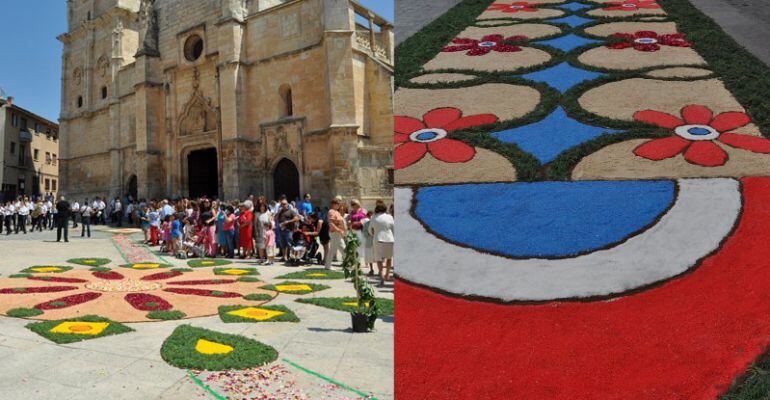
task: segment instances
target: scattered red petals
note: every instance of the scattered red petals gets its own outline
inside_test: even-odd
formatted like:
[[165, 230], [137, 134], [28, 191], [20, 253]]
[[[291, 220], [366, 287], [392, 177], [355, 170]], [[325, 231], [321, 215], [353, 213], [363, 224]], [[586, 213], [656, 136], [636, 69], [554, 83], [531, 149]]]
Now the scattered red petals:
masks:
[[88, 281], [86, 280], [74, 278], [64, 278], [48, 276], [34, 276], [26, 278], [29, 280], [38, 281], [50, 282], [61, 283], [84, 283]]
[[89, 292], [79, 294], [51, 300], [37, 305], [34, 308], [41, 310], [51, 310], [65, 308], [85, 303], [98, 298], [102, 296], [102, 293], [90, 292]]
[[163, 272], [150, 275], [141, 278], [141, 280], [146, 281], [150, 281], [170, 279], [176, 277], [183, 275], [183, 273], [178, 271], [166, 271], [168, 272]]
[[120, 280], [125, 279], [123, 275], [117, 272], [113, 271], [105, 271], [103, 272], [93, 272], [93, 274], [96, 278], [100, 279], [109, 280]]
[[193, 280], [183, 281], [169, 282], [166, 284], [171, 285], [206, 285], [227, 284], [231, 284], [236, 282], [236, 280], [226, 279], [213, 279], [209, 280]]
[[208, 297], [231, 298], [242, 297], [241, 294], [236, 293], [232, 292], [219, 292], [210, 290], [206, 290], [186, 288], [168, 288], [163, 291], [177, 294], [188, 295], [204, 296]]
[[[125, 296], [125, 300], [135, 308], [141, 311], [150, 311], [169, 310], [173, 308], [173, 306], [165, 300], [157, 296], [144, 293], [130, 293]], [[154, 304], [148, 304], [149, 303], [156, 303]]]
[[78, 287], [72, 286], [52, 286], [48, 287], [37, 287], [15, 288], [8, 288], [0, 289], [0, 294], [21, 294], [42, 293], [46, 293], [61, 292], [73, 290], [78, 289]]

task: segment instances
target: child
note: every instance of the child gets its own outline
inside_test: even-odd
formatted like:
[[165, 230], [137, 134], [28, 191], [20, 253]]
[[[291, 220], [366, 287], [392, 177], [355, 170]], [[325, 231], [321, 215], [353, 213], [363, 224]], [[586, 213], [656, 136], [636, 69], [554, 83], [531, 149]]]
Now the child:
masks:
[[269, 222], [264, 224], [264, 230], [263, 237], [265, 245], [268, 262], [264, 265], [273, 265], [276, 252], [276, 239], [275, 232], [272, 228], [272, 226]]
[[176, 256], [181, 250], [181, 246], [182, 234], [180, 221], [175, 218], [177, 217], [173, 214], [169, 216], [171, 224], [171, 248], [169, 253]]
[[171, 229], [170, 216], [168, 215], [162, 220], [164, 221], [161, 228], [161, 235], [163, 244], [161, 247], [161, 251], [169, 252], [172, 246], [171, 241]]
[[150, 237], [150, 242], [151, 246], [157, 246], [159, 238], [160, 232], [160, 215], [158, 211], [153, 207], [149, 207], [146, 217], [149, 223]]

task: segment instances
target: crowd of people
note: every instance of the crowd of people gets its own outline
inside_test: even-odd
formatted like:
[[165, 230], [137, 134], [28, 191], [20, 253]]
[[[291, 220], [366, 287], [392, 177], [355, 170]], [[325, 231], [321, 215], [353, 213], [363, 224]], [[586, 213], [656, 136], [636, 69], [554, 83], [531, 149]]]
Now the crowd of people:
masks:
[[71, 220], [72, 228], [81, 227], [81, 237], [91, 237], [91, 226], [111, 224], [121, 228], [124, 223], [142, 229], [145, 243], [178, 258], [197, 257], [255, 259], [257, 263], [269, 265], [279, 260], [289, 264], [319, 263], [329, 270], [335, 258], [340, 260], [346, 246], [345, 237], [349, 231], [354, 232], [360, 244], [358, 252], [362, 264], [374, 275], [376, 265], [381, 283], [391, 280], [394, 239], [393, 206], [387, 207], [384, 202], [378, 201], [373, 211], [366, 211], [358, 200], [344, 201], [339, 195], [325, 207], [313, 207], [311, 194], [305, 194], [302, 199], [291, 201], [284, 196], [269, 202], [262, 196], [226, 202], [208, 198], [168, 200], [136, 200], [130, 197], [108, 199], [99, 197], [89, 200], [69, 202], [62, 196], [57, 202], [52, 196], [35, 199], [24, 197], [0, 205], [6, 235], [26, 233], [29, 225], [30, 231], [59, 228], [58, 239], [68, 241], [67, 226]]

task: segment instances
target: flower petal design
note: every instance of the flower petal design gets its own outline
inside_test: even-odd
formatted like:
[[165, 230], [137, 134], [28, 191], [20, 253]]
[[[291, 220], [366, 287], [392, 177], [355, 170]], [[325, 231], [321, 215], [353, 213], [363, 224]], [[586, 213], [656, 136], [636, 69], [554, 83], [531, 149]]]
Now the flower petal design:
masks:
[[694, 141], [690, 146], [685, 153], [684, 156], [687, 161], [691, 163], [707, 167], [714, 167], [724, 165], [729, 157], [726, 152], [712, 141]]
[[718, 115], [711, 121], [710, 126], [720, 132], [727, 132], [746, 125], [751, 122], [751, 121], [748, 115], [742, 112], [725, 112]]
[[424, 157], [428, 150], [427, 146], [425, 144], [416, 142], [407, 142], [397, 146], [394, 150], [394, 169], [403, 169], [415, 163]]
[[482, 37], [481, 42], [489, 41], [494, 42], [500, 42], [504, 40], [504, 36], [501, 34], [490, 34]]
[[692, 143], [678, 136], [672, 136], [666, 138], [651, 140], [639, 146], [634, 150], [634, 154], [636, 155], [650, 160], [657, 161], [673, 157], [681, 153]]
[[394, 132], [402, 134], [410, 134], [416, 131], [427, 128], [422, 121], [418, 120], [418, 119], [406, 116], [394, 116]]
[[404, 143], [405, 142], [409, 141], [409, 135], [405, 134], [398, 133], [394, 133], [394, 144]]
[[479, 114], [477, 115], [467, 116], [456, 120], [448, 124], [443, 127], [446, 131], [452, 131], [464, 129], [474, 126], [477, 126], [495, 123], [498, 122], [498, 118], [493, 114]]
[[499, 44], [491, 48], [495, 51], [500, 52], [518, 52], [523, 50], [519, 47], [514, 45], [503, 44]]
[[672, 129], [680, 126], [685, 125], [684, 121], [670, 114], [653, 110], [645, 110], [634, 113], [634, 119], [638, 121], [658, 126], [663, 128]]
[[475, 149], [471, 146], [459, 140], [445, 138], [428, 144], [428, 149], [432, 156], [439, 160], [449, 163], [460, 163], [470, 161], [475, 155]]
[[429, 128], [442, 128], [446, 125], [462, 117], [462, 111], [459, 109], [451, 107], [446, 107], [444, 108], [438, 108], [430, 111], [423, 115], [424, 124]]
[[467, 55], [474, 56], [482, 56], [487, 54], [491, 52], [493, 48], [492, 47], [488, 47], [478, 46], [468, 51]]
[[459, 45], [457, 46], [447, 46], [442, 49], [443, 52], [453, 52], [469, 50], [475, 49], [478, 46], [474, 45]]
[[689, 105], [681, 109], [681, 116], [687, 124], [704, 125], [709, 125], [713, 117], [713, 113], [708, 107], [700, 105]]
[[634, 46], [635, 45], [631, 42], [619, 42], [615, 43], [610, 43], [605, 46], [611, 49], [624, 49], [629, 48]]
[[764, 138], [741, 134], [731, 133], [722, 133], [718, 139], [720, 141], [732, 147], [738, 148], [758, 153], [770, 154], [770, 140]]

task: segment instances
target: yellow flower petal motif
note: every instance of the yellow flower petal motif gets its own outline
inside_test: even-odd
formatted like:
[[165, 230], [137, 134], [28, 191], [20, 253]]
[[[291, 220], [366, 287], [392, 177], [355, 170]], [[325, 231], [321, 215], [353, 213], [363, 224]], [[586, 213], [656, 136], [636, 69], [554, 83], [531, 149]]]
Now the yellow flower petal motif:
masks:
[[212, 261], [202, 261], [201, 264], [204, 265], [213, 265], [216, 263]]
[[61, 271], [62, 269], [58, 267], [36, 267], [31, 269], [32, 271], [41, 273], [54, 272]]
[[64, 322], [52, 328], [49, 332], [54, 333], [70, 334], [85, 335], [89, 335], [93, 336], [101, 334], [110, 324], [105, 322], [82, 322], [74, 321], [72, 322]]
[[252, 307], [248, 307], [242, 309], [231, 311], [226, 314], [262, 321], [268, 320], [281, 315], [286, 314], [283, 312], [259, 308]]
[[214, 342], [203, 339], [199, 339], [196, 344], [195, 349], [198, 353], [209, 355], [220, 355], [227, 354], [233, 351], [235, 349], [231, 346]]
[[[341, 304], [352, 307], [358, 307], [358, 302], [346, 302]], [[368, 304], [365, 305], [368, 306]]]
[[327, 275], [323, 273], [312, 273], [305, 276], [310, 277], [326, 277]]
[[88, 264], [92, 264], [96, 263], [96, 260], [90, 259], [86, 259], [88, 260], [84, 260], [83, 262]]
[[221, 271], [222, 273], [230, 275], [242, 275], [250, 273], [251, 271], [243, 269], [229, 269]]
[[142, 263], [140, 264], [136, 264], [132, 265], [133, 270], [134, 269], [155, 269], [160, 267], [160, 264], [152, 263]]
[[277, 285], [276, 284], [275, 289], [280, 292], [289, 291], [310, 291], [314, 290], [309, 286], [304, 284], [296, 284], [294, 285]]

